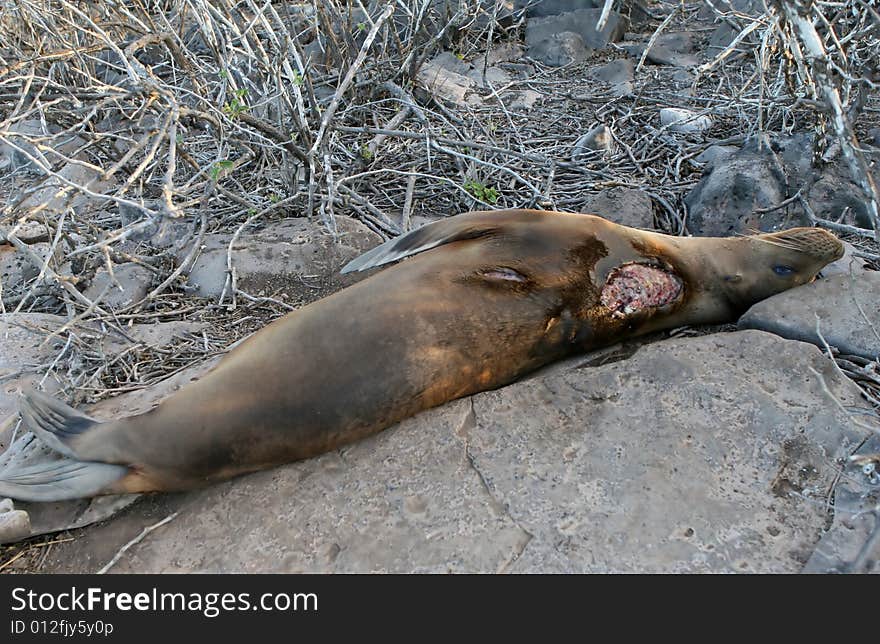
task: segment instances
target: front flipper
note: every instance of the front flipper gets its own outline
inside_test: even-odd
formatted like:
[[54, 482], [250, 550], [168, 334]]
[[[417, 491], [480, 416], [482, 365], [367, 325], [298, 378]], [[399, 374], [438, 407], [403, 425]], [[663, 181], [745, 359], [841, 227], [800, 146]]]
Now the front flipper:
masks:
[[340, 273], [347, 273], [379, 267], [442, 245], [458, 241], [483, 238], [497, 234], [507, 224], [513, 219], [526, 216], [526, 211], [469, 212], [468, 213], [431, 223], [386, 242], [357, 257], [343, 267]]

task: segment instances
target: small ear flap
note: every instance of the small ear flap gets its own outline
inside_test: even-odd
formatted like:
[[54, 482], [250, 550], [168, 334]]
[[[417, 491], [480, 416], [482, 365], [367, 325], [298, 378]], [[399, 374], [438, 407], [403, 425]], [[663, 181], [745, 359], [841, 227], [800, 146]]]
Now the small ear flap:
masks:
[[391, 263], [447, 243], [490, 236], [498, 232], [504, 221], [500, 215], [483, 213], [468, 213], [432, 223], [381, 244], [352, 260], [341, 269], [341, 274], [365, 270]]

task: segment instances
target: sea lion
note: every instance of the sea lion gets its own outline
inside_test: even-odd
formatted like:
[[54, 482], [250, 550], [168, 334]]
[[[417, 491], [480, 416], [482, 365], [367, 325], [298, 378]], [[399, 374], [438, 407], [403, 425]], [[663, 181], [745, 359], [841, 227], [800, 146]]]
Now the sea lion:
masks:
[[523, 210], [468, 213], [436, 222], [387, 242], [351, 262], [342, 272], [367, 269], [409, 259], [275, 321], [233, 349], [209, 374], [188, 385], [146, 414], [100, 423], [45, 395], [32, 391], [21, 399], [23, 425], [66, 458], [1, 475], [0, 494], [28, 501], [52, 501], [104, 494], [182, 490], [319, 454], [377, 432], [409, 416], [451, 400], [505, 385], [548, 363], [576, 353], [663, 328], [730, 321], [756, 301], [813, 279], [823, 266], [843, 255], [843, 246], [834, 235], [818, 228], [797, 228], [776, 233], [732, 238], [683, 238], [624, 227], [592, 215]]

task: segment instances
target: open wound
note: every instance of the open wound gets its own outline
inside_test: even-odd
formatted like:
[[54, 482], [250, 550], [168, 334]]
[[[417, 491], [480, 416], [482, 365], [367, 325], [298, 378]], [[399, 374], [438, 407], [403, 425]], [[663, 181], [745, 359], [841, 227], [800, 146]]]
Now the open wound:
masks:
[[620, 265], [610, 273], [602, 290], [600, 301], [603, 306], [611, 310], [613, 317], [622, 317], [653, 308], [661, 307], [674, 301], [681, 295], [683, 286], [681, 280], [677, 275], [657, 267], [635, 263]]

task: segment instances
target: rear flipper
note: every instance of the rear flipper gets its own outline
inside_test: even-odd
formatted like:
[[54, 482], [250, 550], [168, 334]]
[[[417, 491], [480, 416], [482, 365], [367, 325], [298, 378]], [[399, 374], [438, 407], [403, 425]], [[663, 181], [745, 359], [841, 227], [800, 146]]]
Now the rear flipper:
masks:
[[[20, 412], [24, 427], [38, 437], [42, 443], [61, 454], [63, 458], [47, 453], [35, 461], [32, 440], [23, 436], [12, 445], [0, 463], [0, 495], [26, 501], [60, 501], [122, 492], [120, 483], [132, 470], [126, 466], [97, 462], [101, 458], [91, 452], [82, 440], [88, 432], [99, 426], [99, 422], [84, 415], [65, 404], [44, 394], [31, 390], [23, 395], [20, 405]], [[31, 458], [19, 458], [13, 453], [19, 441], [23, 441], [18, 451], [31, 451]]]
[[35, 434], [47, 445], [63, 455], [80, 460], [89, 460], [89, 456], [77, 448], [83, 434], [100, 423], [60, 401], [35, 390], [30, 390], [23, 393], [20, 405], [20, 413], [25, 428]]
[[0, 473], [0, 497], [6, 496], [23, 501], [59, 501], [75, 499], [116, 492], [112, 486], [130, 473], [130, 468], [123, 466], [92, 462], [85, 462], [64, 458], [30, 466], [15, 468]]

